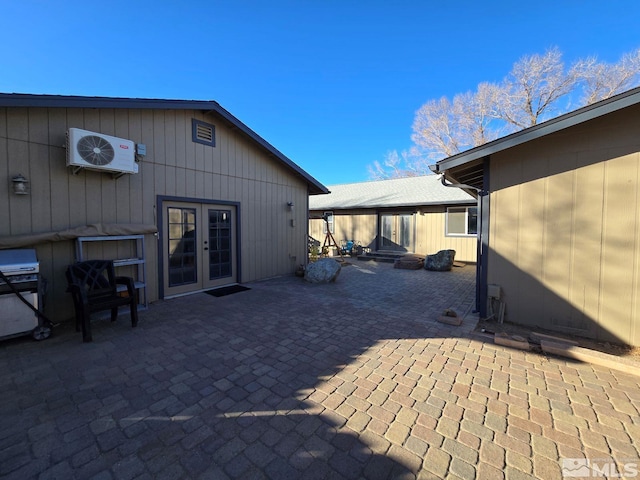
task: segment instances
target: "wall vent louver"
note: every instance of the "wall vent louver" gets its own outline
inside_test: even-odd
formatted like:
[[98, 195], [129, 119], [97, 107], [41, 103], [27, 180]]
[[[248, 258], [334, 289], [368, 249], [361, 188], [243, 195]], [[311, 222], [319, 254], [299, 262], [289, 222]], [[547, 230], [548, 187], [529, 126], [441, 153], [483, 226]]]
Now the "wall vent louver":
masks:
[[213, 141], [213, 130], [210, 126], [201, 124], [197, 124], [196, 129], [196, 135], [199, 140], [204, 141], [209, 143]]

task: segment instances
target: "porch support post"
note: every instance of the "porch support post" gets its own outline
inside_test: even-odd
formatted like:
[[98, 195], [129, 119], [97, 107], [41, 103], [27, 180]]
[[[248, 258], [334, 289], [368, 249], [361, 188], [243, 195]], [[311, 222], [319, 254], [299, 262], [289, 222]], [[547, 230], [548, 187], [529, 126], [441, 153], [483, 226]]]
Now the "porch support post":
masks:
[[487, 294], [488, 272], [489, 237], [490, 223], [490, 157], [485, 157], [483, 164], [483, 189], [478, 192], [478, 205], [480, 221], [477, 244], [476, 288], [476, 310], [482, 319], [487, 317]]

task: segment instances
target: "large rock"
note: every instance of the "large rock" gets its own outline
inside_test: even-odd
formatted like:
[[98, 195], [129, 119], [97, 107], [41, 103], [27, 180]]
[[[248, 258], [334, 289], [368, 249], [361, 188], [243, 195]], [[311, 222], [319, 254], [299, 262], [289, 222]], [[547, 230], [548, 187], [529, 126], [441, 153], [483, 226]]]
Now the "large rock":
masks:
[[325, 283], [334, 282], [337, 278], [341, 269], [341, 265], [336, 260], [328, 258], [323, 258], [306, 266], [304, 277], [305, 280], [311, 283]]
[[433, 255], [428, 255], [425, 260], [424, 267], [426, 270], [437, 271], [450, 271], [453, 265], [455, 256], [455, 250], [442, 250]]

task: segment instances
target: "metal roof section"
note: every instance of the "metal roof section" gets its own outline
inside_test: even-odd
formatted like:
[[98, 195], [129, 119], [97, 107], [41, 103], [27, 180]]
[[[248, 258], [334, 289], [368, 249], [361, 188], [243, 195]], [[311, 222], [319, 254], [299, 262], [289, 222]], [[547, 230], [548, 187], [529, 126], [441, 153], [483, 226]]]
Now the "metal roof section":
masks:
[[177, 110], [200, 110], [206, 113], [214, 113], [221, 117], [232, 125], [304, 179], [308, 183], [310, 195], [325, 194], [329, 192], [326, 187], [273, 146], [215, 101], [151, 99], [139, 98], [73, 96], [7, 93], [0, 93], [0, 107], [28, 107], [51, 108], [102, 108], [125, 109], [154, 109]]
[[433, 175], [411, 177], [328, 186], [331, 194], [309, 198], [309, 210], [319, 210], [365, 208], [378, 208], [429, 205], [458, 204], [463, 203], [475, 203], [476, 201], [472, 196], [457, 188], [449, 188], [442, 185], [439, 176]]
[[450, 169], [458, 167], [507, 149], [588, 121], [622, 109], [640, 103], [640, 86], [612, 97], [565, 114], [493, 141], [439, 161], [430, 168], [436, 173], [443, 173]]

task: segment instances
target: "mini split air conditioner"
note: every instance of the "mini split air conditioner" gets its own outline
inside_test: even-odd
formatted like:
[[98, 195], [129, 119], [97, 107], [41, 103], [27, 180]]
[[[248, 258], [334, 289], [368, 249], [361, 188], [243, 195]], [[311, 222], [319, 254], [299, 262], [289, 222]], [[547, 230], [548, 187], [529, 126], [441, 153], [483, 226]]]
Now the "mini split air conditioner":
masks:
[[133, 141], [75, 128], [70, 128], [67, 133], [67, 166], [74, 167], [74, 174], [81, 169], [86, 169], [110, 172], [122, 174], [127, 173], [131, 174], [138, 173], [138, 166], [135, 160], [135, 145]]

